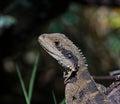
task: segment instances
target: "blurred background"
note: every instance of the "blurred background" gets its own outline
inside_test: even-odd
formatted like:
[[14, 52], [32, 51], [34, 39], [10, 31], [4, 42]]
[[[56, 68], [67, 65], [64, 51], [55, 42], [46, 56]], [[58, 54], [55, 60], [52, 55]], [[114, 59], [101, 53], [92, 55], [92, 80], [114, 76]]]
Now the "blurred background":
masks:
[[[104, 76], [109, 75], [109, 72], [116, 70], [120, 70], [120, 7], [119, 9], [120, 4], [120, 0], [80, 0], [40, 0], [0, 0], [0, 84], [0, 104], [26, 104], [25, 100], [20, 83], [16, 70], [16, 64], [18, 64], [27, 90], [28, 88], [29, 82], [32, 70], [34, 65], [35, 59], [38, 53], [40, 54], [39, 59], [39, 64], [37, 70], [33, 91], [32, 98], [32, 104], [54, 104], [53, 96], [52, 95], [52, 91], [54, 91], [55, 96], [58, 103], [64, 99], [64, 81], [62, 77], [62, 67], [51, 57], [41, 48], [38, 42], [38, 36], [43, 33], [54, 33], [52, 32], [63, 33], [67, 35], [83, 52], [87, 60], [89, 70], [91, 75], [98, 76]], [[114, 80], [95, 80], [98, 82], [106, 86], [106, 87], [110, 85]]]

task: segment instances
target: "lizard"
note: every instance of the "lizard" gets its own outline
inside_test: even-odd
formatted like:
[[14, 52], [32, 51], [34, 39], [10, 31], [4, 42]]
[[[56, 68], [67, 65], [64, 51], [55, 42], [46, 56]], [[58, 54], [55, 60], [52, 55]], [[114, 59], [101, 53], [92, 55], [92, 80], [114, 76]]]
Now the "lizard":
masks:
[[57, 60], [60, 65], [64, 68], [65, 88], [65, 90], [66, 104], [112, 104], [110, 100], [108, 98], [100, 88], [99, 88], [94, 80], [90, 74], [88, 70], [85, 58], [82, 53], [81, 50], [76, 47], [71, 40], [70, 40], [63, 34], [58, 33], [54, 33], [48, 34], [46, 33], [39, 36], [38, 40], [40, 44], [46, 51], [49, 54], [55, 59]]

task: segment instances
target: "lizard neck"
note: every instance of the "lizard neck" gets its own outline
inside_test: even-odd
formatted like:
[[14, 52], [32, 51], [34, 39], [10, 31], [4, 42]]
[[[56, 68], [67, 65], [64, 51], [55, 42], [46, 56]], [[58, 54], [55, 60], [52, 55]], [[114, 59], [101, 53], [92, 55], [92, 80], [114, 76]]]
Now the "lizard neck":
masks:
[[71, 82], [66, 84], [66, 104], [69, 104], [70, 102], [74, 102], [74, 104], [110, 104], [108, 100], [102, 91], [101, 93], [97, 86], [95, 82], [88, 71], [86, 66], [84, 65], [86, 64], [81, 64], [78, 66], [80, 66], [75, 76], [70, 78]]

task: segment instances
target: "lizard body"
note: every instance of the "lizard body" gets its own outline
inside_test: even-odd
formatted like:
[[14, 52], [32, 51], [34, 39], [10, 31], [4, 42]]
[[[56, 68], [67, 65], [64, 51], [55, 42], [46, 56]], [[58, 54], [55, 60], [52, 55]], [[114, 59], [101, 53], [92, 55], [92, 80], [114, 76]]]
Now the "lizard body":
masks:
[[57, 60], [59, 64], [61, 64], [64, 68], [65, 88], [66, 104], [111, 104], [110, 100], [105, 95], [97, 86], [95, 82], [89, 73], [87, 69], [87, 65], [85, 64], [85, 60], [82, 54], [76, 46], [63, 34], [55, 33], [51, 33], [53, 34], [42, 34], [39, 38], [39, 42], [41, 45], [48, 53], [49, 54]]
[[120, 80], [117, 81], [113, 83], [107, 88], [106, 92], [105, 92], [108, 97], [111, 101], [112, 104], [120, 104]]

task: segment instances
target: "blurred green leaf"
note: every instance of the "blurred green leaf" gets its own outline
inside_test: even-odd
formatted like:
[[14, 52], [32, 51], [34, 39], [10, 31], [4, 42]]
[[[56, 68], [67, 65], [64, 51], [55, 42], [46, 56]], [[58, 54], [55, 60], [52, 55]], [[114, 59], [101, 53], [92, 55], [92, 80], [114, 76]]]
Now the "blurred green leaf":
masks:
[[62, 17], [63, 22], [67, 24], [68, 25], [69, 25], [73, 26], [78, 24], [79, 22], [79, 18], [77, 17], [78, 16], [71, 12], [66, 12]]
[[49, 26], [48, 29], [50, 32], [60, 32], [60, 33], [64, 31], [63, 25], [60, 23], [58, 22], [60, 21], [55, 21], [57, 20], [53, 21], [52, 21]]
[[35, 77], [36, 73], [39, 60], [39, 53], [36, 57], [33, 69], [32, 74], [30, 80], [29, 86], [28, 95], [29, 103], [31, 100], [33, 90], [33, 86], [35, 81]]
[[54, 104], [57, 104], [56, 98], [54, 92], [52, 90], [53, 101], [54, 99]]
[[61, 104], [65, 104], [65, 98], [59, 103]]
[[108, 42], [110, 46], [111, 51], [115, 54], [119, 54], [120, 52], [120, 38], [119, 37], [115, 35], [116, 36], [112, 36], [108, 37]]
[[18, 66], [17, 64], [16, 67], [17, 72], [20, 82], [22, 88], [25, 98], [27, 104], [30, 104], [27, 94], [27, 89], [26, 91], [25, 85], [22, 78], [19, 67]]
[[119, 28], [120, 26], [120, 16], [119, 12], [117, 12], [113, 11], [108, 18], [109, 24], [114, 28]]
[[26, 88], [25, 89], [25, 85], [22, 78], [19, 67], [18, 66], [17, 64], [16, 66], [17, 72], [20, 82], [22, 88], [25, 98], [27, 104], [30, 104], [33, 90], [33, 86], [35, 81], [35, 77], [37, 69], [39, 58], [39, 53], [36, 57], [35, 62], [32, 73], [30, 80], [28, 94]]
[[79, 12], [80, 8], [80, 5], [74, 2], [72, 2], [69, 7], [69, 11], [75, 12]]
[[0, 27], [6, 27], [7, 28], [16, 23], [16, 19], [14, 17], [7, 15], [0, 15]]

